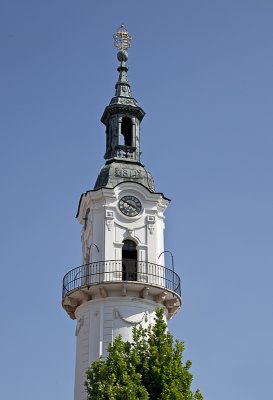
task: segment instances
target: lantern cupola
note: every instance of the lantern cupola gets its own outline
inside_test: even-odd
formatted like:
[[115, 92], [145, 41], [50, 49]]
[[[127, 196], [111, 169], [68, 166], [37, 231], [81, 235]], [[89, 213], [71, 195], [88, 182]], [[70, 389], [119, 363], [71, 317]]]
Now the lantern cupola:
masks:
[[115, 96], [111, 99], [110, 103], [105, 109], [101, 118], [102, 123], [106, 126], [106, 149], [104, 157], [106, 161], [96, 181], [95, 188], [113, 186], [122, 181], [133, 180], [137, 178], [140, 183], [154, 191], [154, 184], [152, 176], [140, 161], [141, 152], [140, 149], [140, 128], [141, 122], [145, 114], [144, 110], [139, 106], [136, 100], [132, 97], [131, 86], [127, 75], [128, 67], [126, 63], [128, 59], [128, 54], [127, 50], [130, 46], [131, 37], [125, 27], [122, 25], [114, 36], [115, 44], [119, 49], [117, 54], [117, 58], [120, 63], [117, 69], [119, 73], [118, 81], [115, 86]]

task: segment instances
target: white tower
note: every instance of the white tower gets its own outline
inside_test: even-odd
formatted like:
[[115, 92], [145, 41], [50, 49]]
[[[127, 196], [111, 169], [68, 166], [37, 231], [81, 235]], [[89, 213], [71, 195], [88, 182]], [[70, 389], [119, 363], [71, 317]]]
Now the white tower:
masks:
[[152, 177], [140, 162], [140, 123], [145, 114], [131, 94], [130, 84], [127, 77], [128, 68], [126, 64], [128, 56], [126, 50], [130, 45], [130, 36], [122, 25], [114, 36], [116, 46], [119, 47], [118, 58], [120, 64], [118, 68], [119, 74], [115, 95], [105, 110], [101, 120], [106, 125], [106, 162], [99, 174], [94, 190], [89, 190], [81, 196], [77, 215], [78, 221], [83, 225], [82, 236], [83, 265], [68, 272], [63, 279], [63, 307], [71, 318], [77, 320], [76, 333], [77, 341], [75, 383], [75, 400], [86, 400], [84, 382], [86, 378], [85, 373], [89, 365], [100, 356], [106, 356], [108, 346], [118, 334], [125, 340], [131, 340], [133, 326], [140, 324], [146, 325], [154, 321], [155, 309], [159, 306], [164, 306], [166, 319], [170, 319], [181, 305], [180, 277], [174, 272], [173, 265], [169, 268], [164, 265], [164, 213], [170, 201], [163, 194], [155, 191]]

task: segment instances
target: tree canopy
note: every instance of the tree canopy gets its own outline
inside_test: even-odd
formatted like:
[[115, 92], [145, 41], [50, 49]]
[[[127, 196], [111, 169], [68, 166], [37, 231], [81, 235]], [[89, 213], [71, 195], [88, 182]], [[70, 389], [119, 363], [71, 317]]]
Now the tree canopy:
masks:
[[202, 400], [203, 398], [199, 390], [193, 392], [191, 389], [192, 375], [189, 371], [191, 365], [190, 361], [183, 362], [184, 343], [174, 339], [170, 332], [167, 331], [167, 325], [164, 320], [164, 311], [162, 307], [156, 310], [156, 317], [155, 324], [145, 329], [141, 326], [133, 328], [133, 343], [123, 342], [120, 336], [115, 339], [108, 349], [109, 354], [105, 360], [101, 359], [92, 363], [87, 372], [87, 379], [85, 383], [88, 396], [88, 400]]

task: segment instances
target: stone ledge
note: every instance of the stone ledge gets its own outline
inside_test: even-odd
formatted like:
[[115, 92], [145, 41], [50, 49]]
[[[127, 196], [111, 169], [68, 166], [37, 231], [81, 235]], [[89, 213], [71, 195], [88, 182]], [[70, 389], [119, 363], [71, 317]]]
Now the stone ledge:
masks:
[[170, 320], [173, 316], [182, 306], [182, 299], [178, 294], [165, 288], [160, 287], [156, 285], [146, 284], [142, 282], [132, 282], [120, 281], [118, 282], [104, 283], [92, 285], [86, 285], [67, 293], [67, 295], [63, 298], [62, 305], [70, 317], [72, 319], [76, 319], [75, 314], [75, 310], [81, 305], [87, 302], [92, 302], [92, 300], [104, 299], [110, 297], [135, 297], [141, 299], [145, 299], [153, 301], [158, 304], [164, 305], [168, 311], [167, 319]]

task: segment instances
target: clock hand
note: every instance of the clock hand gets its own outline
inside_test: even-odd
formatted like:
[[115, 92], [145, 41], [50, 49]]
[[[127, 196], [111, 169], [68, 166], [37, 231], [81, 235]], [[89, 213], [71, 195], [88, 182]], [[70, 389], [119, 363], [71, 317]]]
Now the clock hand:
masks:
[[131, 203], [129, 199], [127, 202], [127, 203], [134, 208], [136, 208], [136, 204], [132, 202]]
[[124, 203], [125, 203], [129, 206], [134, 208], [135, 209], [137, 208], [132, 204], [127, 201], [124, 201]]

